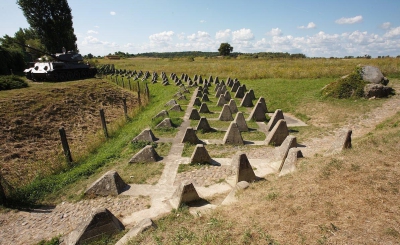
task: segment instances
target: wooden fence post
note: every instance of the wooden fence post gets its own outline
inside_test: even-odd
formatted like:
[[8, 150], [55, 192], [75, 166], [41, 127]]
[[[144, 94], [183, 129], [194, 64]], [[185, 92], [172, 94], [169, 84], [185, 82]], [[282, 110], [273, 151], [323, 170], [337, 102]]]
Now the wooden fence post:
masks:
[[140, 88], [139, 81], [137, 81], [137, 85], [138, 89], [137, 93], [138, 95], [138, 99], [139, 107], [141, 107], [141, 103], [140, 92]]
[[106, 122], [105, 118], [104, 111], [103, 109], [100, 109], [100, 113], [101, 121], [105, 137], [108, 138], [108, 134]]
[[128, 118], [127, 109], [126, 98], [124, 98], [126, 97], [122, 98], [123, 104], [124, 116], [125, 114], [126, 120]]
[[128, 80], [130, 91], [132, 91], [131, 80], [130, 79]]
[[150, 91], [149, 90], [147, 82], [145, 85], [145, 91], [147, 99], [147, 102], [149, 102]]
[[59, 127], [59, 132], [61, 139], [62, 146], [64, 151], [64, 154], [66, 158], [67, 163], [70, 164], [73, 162], [69, 146], [66, 135], [65, 129], [62, 126], [60, 129]]

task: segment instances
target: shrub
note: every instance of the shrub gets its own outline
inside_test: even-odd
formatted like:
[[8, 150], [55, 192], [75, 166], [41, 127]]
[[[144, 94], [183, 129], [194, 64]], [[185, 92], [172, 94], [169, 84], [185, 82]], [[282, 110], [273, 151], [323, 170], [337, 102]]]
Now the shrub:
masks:
[[342, 99], [347, 98], [358, 98], [364, 96], [364, 87], [368, 82], [363, 81], [361, 75], [361, 67], [357, 67], [352, 73], [344, 77], [343, 77], [336, 81], [329, 84], [322, 89], [322, 96], [326, 97], [330, 97]]
[[21, 71], [23, 70], [25, 66], [24, 56], [21, 51], [6, 49], [0, 46], [0, 75], [9, 75], [10, 73], [10, 69], [11, 69], [15, 72]]
[[3, 90], [8, 90], [21, 88], [28, 87], [28, 85], [24, 80], [19, 77], [12, 75], [8, 76], [0, 76], [0, 91]]

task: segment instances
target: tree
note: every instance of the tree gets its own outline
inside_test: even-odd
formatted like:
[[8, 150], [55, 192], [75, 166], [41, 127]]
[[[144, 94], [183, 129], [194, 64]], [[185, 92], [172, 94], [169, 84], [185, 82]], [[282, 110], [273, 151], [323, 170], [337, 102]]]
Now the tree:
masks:
[[229, 54], [233, 51], [233, 47], [228, 43], [221, 43], [220, 48], [218, 50], [220, 54], [220, 55], [225, 56], [231, 55]]
[[77, 47], [76, 43], [77, 39], [74, 33], [71, 10], [68, 4], [67, 0], [17, 0], [17, 3], [23, 11], [23, 13], [31, 27], [37, 34], [41, 42], [45, 47], [48, 52], [53, 53], [61, 52], [63, 46], [68, 50], [77, 50]]

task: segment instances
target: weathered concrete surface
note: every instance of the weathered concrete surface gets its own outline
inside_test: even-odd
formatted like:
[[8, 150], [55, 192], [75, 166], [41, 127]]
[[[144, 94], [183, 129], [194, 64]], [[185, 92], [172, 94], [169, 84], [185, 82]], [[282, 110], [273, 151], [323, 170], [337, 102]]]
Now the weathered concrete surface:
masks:
[[240, 193], [242, 191], [248, 188], [249, 187], [249, 183], [245, 181], [240, 181], [242, 182], [238, 182], [235, 186], [223, 201], [221, 204], [222, 205], [228, 205], [232, 204], [239, 201], [238, 196]]
[[88, 187], [84, 193], [85, 193], [85, 195], [90, 197], [95, 196], [116, 196], [119, 194], [126, 188], [127, 184], [126, 184], [115, 170], [111, 170], [98, 179]]
[[142, 163], [157, 162], [160, 158], [160, 157], [155, 150], [152, 145], [147, 145], [141, 150], [137, 153], [130, 159], [129, 163]]
[[349, 149], [352, 147], [351, 140], [352, 130], [350, 129], [344, 129], [340, 131], [336, 137], [335, 141], [333, 143], [330, 148], [326, 151], [325, 155], [328, 155], [340, 153], [342, 150]]
[[177, 188], [170, 201], [171, 206], [176, 209], [178, 209], [183, 203], [187, 203], [199, 200], [201, 199], [196, 190], [193, 184], [189, 181], [185, 182], [184, 182]]
[[244, 143], [244, 142], [237, 124], [235, 122], [231, 122], [231, 123], [223, 139], [223, 144], [238, 145], [243, 145]]
[[299, 157], [303, 157], [301, 150], [298, 148], [291, 148], [289, 151], [287, 156], [280, 171], [279, 176], [280, 177], [296, 171], [297, 163]]
[[156, 228], [156, 226], [154, 222], [149, 218], [146, 218], [141, 221], [135, 226], [126, 233], [115, 245], [124, 245], [128, 244], [129, 240], [133, 239], [133, 238], [147, 230], [153, 227], [154, 228]]
[[186, 131], [182, 139], [181, 143], [188, 143], [195, 144], [199, 143], [199, 139], [196, 134], [195, 130], [191, 127], [187, 127]]
[[131, 141], [133, 142], [142, 141], [153, 142], [157, 140], [157, 139], [150, 128], [146, 128], [148, 129], [145, 129], [138, 135]]
[[285, 120], [280, 119], [269, 133], [266, 138], [266, 143], [267, 145], [272, 144], [270, 145], [280, 146], [289, 134], [289, 131]]
[[190, 159], [190, 163], [211, 164], [212, 160], [208, 152], [204, 146], [203, 144], [197, 144], [193, 153]]
[[87, 219], [79, 226], [65, 237], [62, 244], [69, 245], [83, 244], [92, 241], [99, 239], [104, 235], [109, 235], [117, 233], [125, 229], [124, 225], [108, 210], [104, 208], [97, 210]]
[[231, 164], [235, 170], [236, 172], [236, 183], [243, 181], [249, 182], [253, 182], [256, 180], [256, 176], [246, 154], [242, 152], [239, 152], [235, 154], [236, 155], [232, 158], [232, 162]]

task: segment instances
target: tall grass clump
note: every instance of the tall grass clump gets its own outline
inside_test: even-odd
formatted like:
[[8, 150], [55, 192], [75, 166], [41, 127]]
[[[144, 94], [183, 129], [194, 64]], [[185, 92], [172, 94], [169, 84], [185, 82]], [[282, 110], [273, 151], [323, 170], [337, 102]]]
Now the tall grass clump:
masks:
[[352, 73], [337, 80], [329, 84], [323, 88], [322, 92], [322, 96], [327, 97], [331, 97], [340, 99], [353, 98], [359, 98], [364, 96], [364, 88], [367, 82], [363, 81], [361, 75], [361, 67], [357, 67]]
[[13, 75], [9, 75], [7, 76], [0, 76], [0, 91], [5, 90], [17, 89], [22, 88], [28, 87], [28, 83], [21, 78], [17, 76]]

